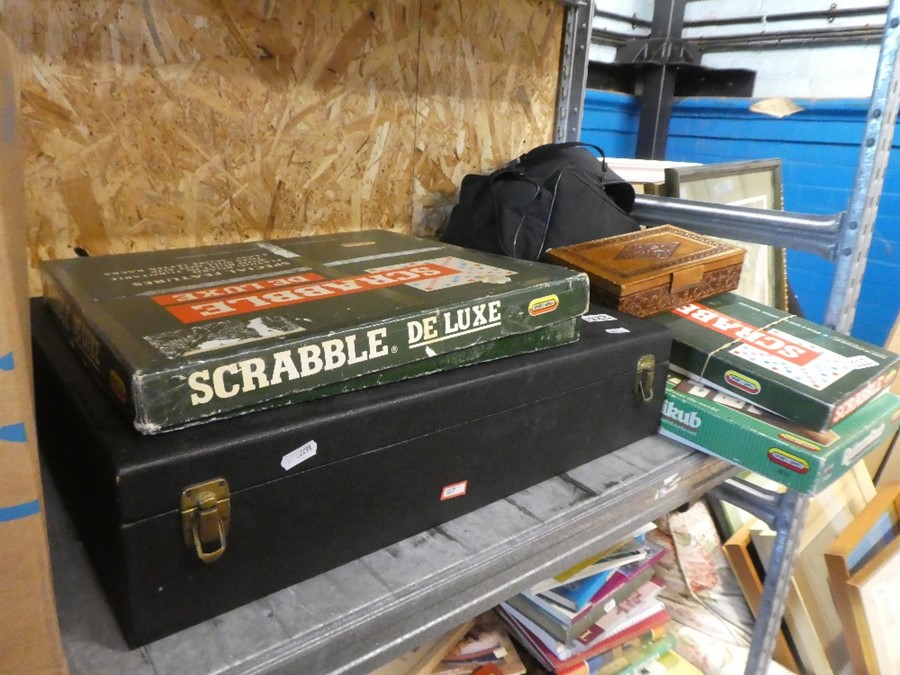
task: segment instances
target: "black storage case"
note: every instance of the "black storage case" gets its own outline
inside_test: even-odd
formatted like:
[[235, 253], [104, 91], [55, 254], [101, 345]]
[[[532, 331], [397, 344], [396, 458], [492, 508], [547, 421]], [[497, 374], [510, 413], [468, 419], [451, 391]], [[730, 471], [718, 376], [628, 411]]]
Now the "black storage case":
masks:
[[[130, 646], [142, 645], [426, 530], [652, 434], [658, 430], [671, 338], [667, 328], [596, 306], [589, 312], [607, 316], [596, 322], [583, 321], [581, 339], [574, 344], [152, 436], [142, 436], [114, 410], [71, 351], [40, 299], [31, 301], [39, 446]], [[181, 496], [187, 486], [222, 477], [228, 482], [231, 515], [226, 550], [217, 561], [204, 565], [182, 528]]]

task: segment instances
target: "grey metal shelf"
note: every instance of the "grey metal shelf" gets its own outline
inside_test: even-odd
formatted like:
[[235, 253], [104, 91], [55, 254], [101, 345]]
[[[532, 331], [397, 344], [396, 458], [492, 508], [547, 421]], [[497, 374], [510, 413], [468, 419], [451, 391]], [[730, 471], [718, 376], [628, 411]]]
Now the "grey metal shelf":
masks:
[[[893, 0], [888, 5], [879, 59], [851, 195], [845, 211], [831, 216], [814, 216], [718, 205], [639, 194], [632, 215], [647, 226], [674, 222], [700, 233], [812, 252], [835, 263], [834, 281], [830, 292], [824, 324], [846, 334], [852, 327], [876, 217], [900, 102], [900, 70], [897, 65], [900, 42], [900, 6]], [[784, 494], [761, 491], [745, 482], [731, 480], [715, 490], [718, 497], [739, 504], [768, 524], [777, 534], [752, 641], [745, 674], [761, 674], [767, 671], [783, 612], [810, 498], [790, 491]], [[578, 136], [573, 130], [576, 114], [580, 115], [577, 91], [581, 69], [564, 61], [561, 77], [570, 79], [560, 85], [560, 113], [557, 120], [556, 140], [575, 140]], [[578, 29], [584, 21], [591, 22], [593, 8], [569, 7], [566, 40], [576, 41], [583, 37]], [[567, 59], [583, 53], [578, 46], [566, 45]], [[583, 102], [584, 84], [581, 80], [580, 96]], [[587, 69], [586, 46], [583, 68]]]

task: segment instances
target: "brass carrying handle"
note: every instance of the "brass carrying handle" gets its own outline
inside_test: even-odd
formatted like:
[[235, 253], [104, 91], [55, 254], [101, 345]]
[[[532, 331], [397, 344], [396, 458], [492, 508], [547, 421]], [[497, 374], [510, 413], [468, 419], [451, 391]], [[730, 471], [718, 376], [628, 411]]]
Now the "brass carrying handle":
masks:
[[196, 553], [199, 559], [207, 564], [217, 561], [223, 554], [226, 548], [226, 537], [221, 519], [217, 521], [218, 531], [219, 546], [216, 550], [209, 552], [205, 552], [202, 547], [199, 534], [199, 518], [194, 523], [192, 528], [194, 545]]
[[[188, 550], [194, 549], [198, 559], [207, 564], [212, 563], [221, 558], [226, 548], [226, 536], [229, 532], [230, 516], [230, 491], [227, 481], [221, 477], [212, 479], [186, 487], [182, 492], [180, 503], [180, 510], [183, 541]], [[204, 546], [215, 549], [208, 552], [204, 550]]]
[[652, 386], [653, 373], [651, 372], [642, 373], [639, 378], [638, 388], [644, 402], [648, 403], [654, 398], [654, 393]]
[[654, 397], [653, 383], [654, 384], [656, 362], [653, 354], [646, 354], [638, 360], [636, 369], [635, 392], [639, 393], [644, 403], [649, 403]]

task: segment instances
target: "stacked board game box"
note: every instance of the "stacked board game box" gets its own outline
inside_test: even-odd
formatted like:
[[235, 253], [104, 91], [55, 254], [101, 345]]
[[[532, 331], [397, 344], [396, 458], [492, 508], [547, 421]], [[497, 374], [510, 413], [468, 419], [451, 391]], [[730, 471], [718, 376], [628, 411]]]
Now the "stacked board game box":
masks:
[[785, 312], [730, 293], [726, 293], [672, 310], [653, 319], [667, 326], [673, 333], [671, 369], [814, 431], [824, 431], [834, 426], [890, 387], [898, 372], [899, 355]]
[[845, 473], [858, 461], [896, 433], [900, 422], [900, 397], [885, 391], [826, 431], [814, 431], [699, 383], [673, 374], [668, 379], [660, 433], [695, 448], [709, 452], [802, 493], [814, 495]]
[[518, 260], [381, 230], [42, 262], [43, 294], [69, 341], [98, 382], [142, 433], [151, 434], [262, 408], [278, 406], [572, 342], [578, 338], [578, 318], [588, 307], [588, 281], [586, 275], [551, 265]]

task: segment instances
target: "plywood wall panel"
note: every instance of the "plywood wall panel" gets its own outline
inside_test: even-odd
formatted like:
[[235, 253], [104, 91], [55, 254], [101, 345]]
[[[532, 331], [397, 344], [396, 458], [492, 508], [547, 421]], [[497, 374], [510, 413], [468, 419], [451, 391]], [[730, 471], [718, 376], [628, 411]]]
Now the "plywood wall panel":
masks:
[[564, 8], [556, 0], [486, 3], [429, 1], [422, 3], [422, 46], [419, 64], [419, 106], [416, 130], [416, 178], [413, 219], [420, 234], [432, 234], [446, 221], [464, 174], [497, 167], [536, 145], [552, 141]]
[[[26, 138], [26, 212], [32, 268], [41, 259], [73, 256], [76, 246], [98, 254], [377, 227], [432, 235], [445, 220], [465, 172], [491, 169], [530, 146], [551, 139], [564, 8], [554, 0], [499, 0], [487, 3], [398, 0], [391, 2], [334, 0], [0, 0], [0, 27], [13, 39], [19, 59], [22, 125]], [[32, 269], [31, 290], [38, 293], [37, 273]]]

